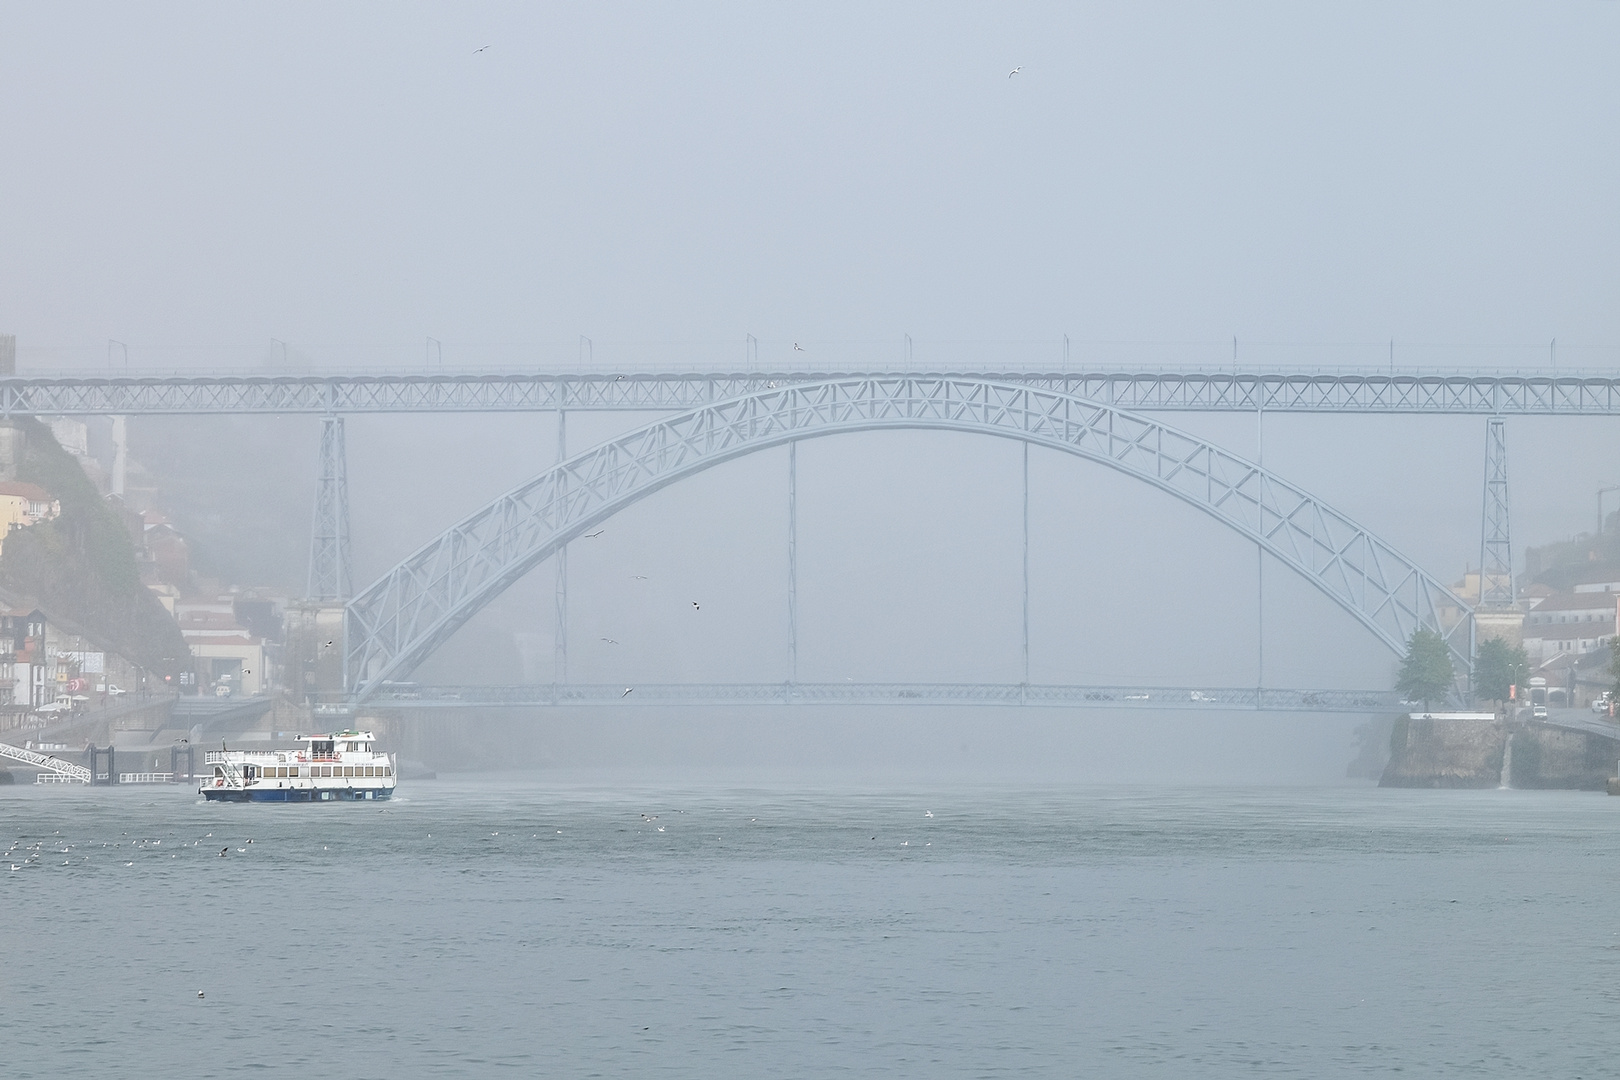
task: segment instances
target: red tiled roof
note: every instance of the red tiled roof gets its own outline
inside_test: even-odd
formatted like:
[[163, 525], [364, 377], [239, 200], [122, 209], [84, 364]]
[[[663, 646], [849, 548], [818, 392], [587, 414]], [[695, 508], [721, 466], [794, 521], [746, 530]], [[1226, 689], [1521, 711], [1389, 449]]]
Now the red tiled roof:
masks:
[[31, 483], [19, 481], [0, 481], [0, 494], [25, 498], [33, 502], [43, 502], [47, 503], [53, 501], [52, 497], [46, 490], [39, 486]]
[[1602, 609], [1615, 610], [1617, 606], [1617, 594], [1610, 592], [1594, 592], [1592, 593], [1565, 593], [1553, 595], [1544, 600], [1533, 609], [1538, 614], [1555, 611], [1584, 611]]

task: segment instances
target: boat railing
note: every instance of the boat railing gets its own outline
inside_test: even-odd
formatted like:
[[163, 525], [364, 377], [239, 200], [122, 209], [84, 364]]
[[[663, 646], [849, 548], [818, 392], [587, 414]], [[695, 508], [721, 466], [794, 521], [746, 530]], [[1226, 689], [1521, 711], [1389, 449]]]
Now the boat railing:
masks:
[[[345, 763], [359, 763], [357, 755], [368, 753], [379, 759], [387, 756], [377, 751], [348, 751], [331, 755], [269, 750], [210, 751], [205, 752], [205, 764], [226, 764], [235, 759], [240, 763], [261, 764], [261, 759], [274, 757], [274, 764]], [[351, 755], [346, 762], [345, 755]]]

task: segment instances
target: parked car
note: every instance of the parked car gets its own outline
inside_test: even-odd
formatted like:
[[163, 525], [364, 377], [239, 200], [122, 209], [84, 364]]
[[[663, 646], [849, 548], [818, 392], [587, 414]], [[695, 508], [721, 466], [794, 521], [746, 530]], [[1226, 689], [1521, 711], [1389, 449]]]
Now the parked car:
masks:
[[1592, 702], [1590, 708], [1594, 713], [1605, 714], [1609, 712], [1611, 701], [1611, 696], [1609, 692], [1606, 692]]
[[127, 693], [127, 691], [113, 684], [108, 684], [105, 692], [111, 696], [119, 696]]
[[214, 693], [217, 698], [227, 698], [231, 696], [232, 690], [228, 684], [222, 683], [216, 686]]

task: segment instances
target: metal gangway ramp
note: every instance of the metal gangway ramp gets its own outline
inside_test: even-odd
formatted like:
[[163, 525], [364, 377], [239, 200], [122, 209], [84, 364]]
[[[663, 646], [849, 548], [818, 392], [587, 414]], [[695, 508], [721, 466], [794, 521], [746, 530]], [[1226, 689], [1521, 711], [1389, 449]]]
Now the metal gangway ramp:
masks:
[[47, 770], [36, 775], [36, 783], [77, 783], [90, 784], [92, 780], [90, 769], [49, 755], [28, 750], [0, 742], [0, 758], [6, 758]]

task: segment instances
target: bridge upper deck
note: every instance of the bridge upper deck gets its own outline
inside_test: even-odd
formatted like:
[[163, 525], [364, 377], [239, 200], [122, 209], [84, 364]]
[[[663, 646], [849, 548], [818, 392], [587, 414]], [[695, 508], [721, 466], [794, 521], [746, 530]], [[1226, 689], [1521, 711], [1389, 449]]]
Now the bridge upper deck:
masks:
[[[0, 415], [272, 414], [572, 411], [678, 411], [790, 384], [846, 377], [851, 373], [804, 371], [621, 372], [580, 371], [162, 375], [94, 376], [17, 376], [0, 378]], [[1138, 411], [1523, 415], [1620, 415], [1620, 372], [1569, 373], [1474, 371], [1440, 373], [1345, 371], [1108, 371], [985, 371], [893, 372], [894, 379], [933, 375], [1031, 386]]]

